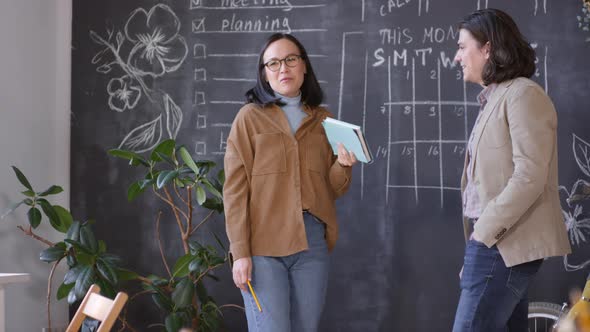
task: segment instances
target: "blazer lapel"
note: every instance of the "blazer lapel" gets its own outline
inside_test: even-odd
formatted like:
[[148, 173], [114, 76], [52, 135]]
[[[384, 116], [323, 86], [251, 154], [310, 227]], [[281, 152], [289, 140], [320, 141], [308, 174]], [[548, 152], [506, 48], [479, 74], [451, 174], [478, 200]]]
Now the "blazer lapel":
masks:
[[480, 140], [483, 132], [487, 123], [496, 107], [507, 91], [509, 86], [513, 81], [511, 80], [506, 82], [500, 83], [496, 89], [492, 94], [489, 99], [484, 109], [482, 116], [484, 117], [480, 119], [477, 127], [473, 127], [474, 132], [474, 144], [473, 155], [470, 162], [474, 164], [471, 168], [471, 177], [473, 178], [475, 170], [475, 165], [477, 157]]

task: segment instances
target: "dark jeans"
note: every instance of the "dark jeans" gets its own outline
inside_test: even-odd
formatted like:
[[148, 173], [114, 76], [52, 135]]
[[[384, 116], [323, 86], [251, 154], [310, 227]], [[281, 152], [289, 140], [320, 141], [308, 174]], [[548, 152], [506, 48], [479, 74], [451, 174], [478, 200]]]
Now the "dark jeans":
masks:
[[527, 294], [530, 283], [542, 264], [542, 260], [532, 261], [507, 268], [496, 246], [489, 248], [482, 243], [470, 239], [466, 246], [462, 276], [460, 283], [461, 293], [453, 328], [453, 332], [507, 332], [505, 331], [516, 332], [528, 331], [528, 303]]

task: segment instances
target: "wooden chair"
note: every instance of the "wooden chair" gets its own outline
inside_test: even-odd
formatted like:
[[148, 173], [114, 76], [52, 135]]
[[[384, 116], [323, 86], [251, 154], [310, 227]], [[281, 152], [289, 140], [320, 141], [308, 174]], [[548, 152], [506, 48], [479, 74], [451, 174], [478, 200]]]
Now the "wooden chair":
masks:
[[88, 317], [95, 319], [101, 322], [97, 332], [106, 332], [110, 331], [128, 298], [127, 294], [123, 292], [118, 293], [114, 300], [108, 298], [100, 295], [100, 287], [94, 283], [89, 289], [68, 327], [66, 332], [78, 332], [85, 318]]

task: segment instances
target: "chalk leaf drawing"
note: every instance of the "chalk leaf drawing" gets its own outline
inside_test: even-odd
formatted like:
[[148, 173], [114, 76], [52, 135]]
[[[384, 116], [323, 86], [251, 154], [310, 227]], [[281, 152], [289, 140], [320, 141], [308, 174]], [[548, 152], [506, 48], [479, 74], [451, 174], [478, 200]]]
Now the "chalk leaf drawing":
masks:
[[122, 149], [134, 151], [145, 151], [151, 149], [151, 147], [156, 145], [161, 139], [162, 133], [162, 116], [160, 115], [155, 119], [147, 123], [141, 125], [132, 130], [123, 140], [118, 149]]
[[[574, 248], [581, 246], [587, 243], [590, 236], [590, 219], [584, 213], [583, 205], [590, 201], [590, 182], [583, 179], [576, 179], [570, 191], [563, 185], [559, 187], [561, 197], [566, 199], [561, 201], [562, 211], [568, 232], [570, 242]], [[590, 144], [576, 135], [572, 134], [572, 149], [577, 164], [581, 172], [585, 175], [590, 178]], [[590, 259], [586, 258], [586, 261], [579, 264], [569, 262], [568, 254], [564, 258], [564, 264], [566, 271], [576, 271], [584, 268], [590, 264]]]
[[109, 98], [108, 106], [112, 111], [121, 112], [135, 109], [144, 95], [152, 107], [146, 107], [145, 112], [156, 110], [160, 113], [155, 119], [140, 125], [127, 134], [118, 147], [140, 153], [150, 150], [158, 144], [162, 138], [163, 116], [166, 122], [166, 132], [170, 138], [176, 138], [182, 123], [183, 113], [181, 109], [169, 94], [162, 90], [155, 91], [150, 87], [158, 79], [163, 79], [166, 74], [178, 70], [188, 55], [188, 47], [185, 38], [179, 34], [181, 26], [180, 21], [170, 7], [164, 4], [157, 4], [147, 11], [143, 8], [137, 8], [130, 15], [122, 31], [115, 31], [115, 27], [107, 30], [106, 36], [102, 36], [94, 31], [90, 31], [90, 39], [102, 47], [93, 57], [91, 61], [96, 67], [96, 72], [107, 75], [113, 75], [106, 87]]
[[585, 175], [590, 177], [590, 166], [589, 149], [590, 145], [585, 141], [578, 137], [577, 135], [573, 134], [573, 149], [575, 158], [577, 163], [581, 170]]
[[169, 95], [165, 94], [164, 97], [164, 103], [166, 112], [167, 126], [167, 130], [170, 137], [176, 137], [177, 134], [180, 128], [180, 124], [182, 123], [182, 117], [183, 115], [181, 109], [177, 106]]

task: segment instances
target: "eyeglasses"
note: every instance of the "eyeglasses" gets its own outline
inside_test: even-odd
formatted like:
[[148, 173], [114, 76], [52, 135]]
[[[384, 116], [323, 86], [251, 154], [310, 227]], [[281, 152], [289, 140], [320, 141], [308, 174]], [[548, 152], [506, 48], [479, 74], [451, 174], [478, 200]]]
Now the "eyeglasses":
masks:
[[292, 68], [297, 66], [302, 58], [302, 56], [293, 54], [281, 59], [272, 59], [265, 63], [264, 66], [265, 66], [270, 70], [274, 72], [275, 72], [279, 70], [281, 66], [281, 62], [284, 62], [286, 66]]

